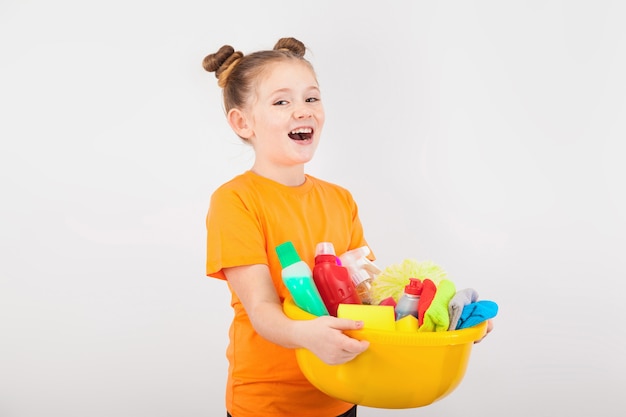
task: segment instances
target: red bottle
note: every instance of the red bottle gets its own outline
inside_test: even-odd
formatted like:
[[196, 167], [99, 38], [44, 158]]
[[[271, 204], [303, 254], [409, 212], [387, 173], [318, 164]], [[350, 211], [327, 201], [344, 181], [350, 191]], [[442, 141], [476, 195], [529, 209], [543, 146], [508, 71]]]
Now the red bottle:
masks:
[[316, 249], [315, 264], [313, 270], [313, 279], [323, 301], [330, 315], [337, 316], [337, 310], [340, 303], [347, 304], [362, 304], [354, 283], [347, 268], [338, 264], [333, 244], [330, 242], [322, 242], [317, 244]]

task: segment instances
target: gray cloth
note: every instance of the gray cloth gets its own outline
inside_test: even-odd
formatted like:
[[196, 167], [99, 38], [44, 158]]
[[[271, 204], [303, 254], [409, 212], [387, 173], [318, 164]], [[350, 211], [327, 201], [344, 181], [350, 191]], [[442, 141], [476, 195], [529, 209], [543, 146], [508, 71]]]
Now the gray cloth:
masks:
[[449, 325], [448, 330], [455, 330], [464, 307], [469, 304], [477, 301], [479, 296], [476, 290], [471, 288], [467, 288], [462, 290], [457, 291], [456, 293], [450, 301], [448, 307], [450, 321]]

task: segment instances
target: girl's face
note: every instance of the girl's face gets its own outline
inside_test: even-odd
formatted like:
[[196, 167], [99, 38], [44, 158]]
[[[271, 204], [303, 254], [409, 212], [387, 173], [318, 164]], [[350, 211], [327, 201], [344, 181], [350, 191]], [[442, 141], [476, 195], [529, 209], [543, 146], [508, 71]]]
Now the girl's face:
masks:
[[317, 80], [311, 68], [305, 63], [294, 60], [272, 63], [263, 73], [256, 86], [255, 93], [245, 111], [250, 134], [248, 138], [255, 150], [255, 166], [273, 169], [287, 168], [303, 164], [311, 160], [317, 147], [324, 122], [325, 116]]

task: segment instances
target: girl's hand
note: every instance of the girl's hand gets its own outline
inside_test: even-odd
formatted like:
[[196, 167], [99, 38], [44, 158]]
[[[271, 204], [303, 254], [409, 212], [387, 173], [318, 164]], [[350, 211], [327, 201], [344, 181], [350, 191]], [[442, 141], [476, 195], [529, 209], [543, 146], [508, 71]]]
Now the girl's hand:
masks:
[[303, 347], [311, 351], [326, 363], [331, 364], [339, 364], [347, 362], [368, 348], [369, 342], [356, 340], [345, 335], [343, 331], [363, 328], [363, 322], [327, 316], [318, 317], [311, 320], [292, 320], [284, 314], [281, 302], [274, 287], [267, 265], [256, 264], [223, 269], [231, 287], [238, 296], [246, 311], [255, 330], [260, 335], [269, 341], [287, 348], [296, 348]]
[[342, 319], [330, 316], [323, 316], [310, 320], [299, 321], [296, 327], [297, 337], [303, 347], [309, 350], [321, 359], [325, 363], [331, 365], [336, 365], [348, 362], [364, 351], [369, 347], [369, 342], [364, 340], [360, 341], [344, 334], [343, 330], [355, 330], [363, 328], [363, 322], [346, 319]]
[[474, 342], [475, 343], [479, 343], [492, 331], [494, 326], [493, 323], [492, 319], [489, 319], [487, 322], [487, 326], [486, 333], [482, 338]]

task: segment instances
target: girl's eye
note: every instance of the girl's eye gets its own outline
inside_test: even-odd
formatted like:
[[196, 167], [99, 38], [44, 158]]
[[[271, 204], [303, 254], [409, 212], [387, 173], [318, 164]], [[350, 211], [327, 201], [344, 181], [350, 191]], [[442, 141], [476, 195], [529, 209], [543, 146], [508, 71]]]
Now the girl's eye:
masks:
[[279, 100], [275, 102], [274, 105], [284, 105], [289, 103], [285, 100]]
[[306, 102], [316, 102], [320, 100], [319, 98], [315, 97], [311, 97], [306, 99]]

